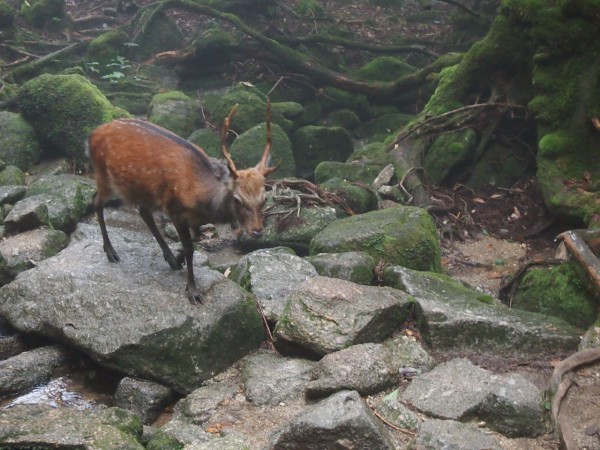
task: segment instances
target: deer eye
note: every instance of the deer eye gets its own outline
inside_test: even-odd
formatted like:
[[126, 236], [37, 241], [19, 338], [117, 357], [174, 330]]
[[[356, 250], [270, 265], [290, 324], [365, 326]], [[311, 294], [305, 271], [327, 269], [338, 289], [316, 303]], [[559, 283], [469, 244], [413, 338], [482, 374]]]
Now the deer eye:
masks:
[[234, 195], [234, 201], [236, 206], [243, 206], [243, 203], [241, 197], [237, 195]]

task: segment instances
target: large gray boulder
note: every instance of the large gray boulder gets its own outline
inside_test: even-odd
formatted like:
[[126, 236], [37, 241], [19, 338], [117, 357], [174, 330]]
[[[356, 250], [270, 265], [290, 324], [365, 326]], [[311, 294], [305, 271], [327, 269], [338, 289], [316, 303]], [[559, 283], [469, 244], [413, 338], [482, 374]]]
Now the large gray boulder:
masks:
[[103, 365], [133, 375], [161, 382], [180, 392], [189, 392], [211, 377], [258, 347], [263, 337], [263, 326], [251, 295], [218, 272], [196, 265], [196, 280], [205, 297], [204, 305], [196, 306], [189, 304], [184, 292], [185, 274], [181, 271], [171, 271], [163, 259], [160, 249], [149, 233], [123, 229], [109, 229], [109, 233], [122, 260], [120, 264], [109, 264], [102, 250], [98, 225], [80, 224], [67, 248], [53, 258], [40, 262], [36, 268], [20, 274], [14, 281], [0, 289], [0, 312], [17, 330], [35, 333], [64, 342], [81, 350]]
[[7, 111], [0, 111], [0, 160], [4, 161], [6, 164], [15, 166], [24, 171], [26, 171], [41, 158], [42, 152], [35, 133], [35, 129], [24, 120], [20, 114], [14, 113]]
[[69, 174], [46, 174], [38, 178], [28, 186], [26, 198], [37, 198], [39, 202], [46, 204], [48, 211], [48, 219], [53, 228], [69, 232], [73, 231], [76, 224], [91, 207], [92, 199], [96, 189], [94, 181], [88, 177]]
[[288, 303], [275, 329], [276, 344], [282, 348], [301, 348], [322, 356], [342, 349], [354, 344], [383, 341], [399, 328], [408, 317], [412, 302], [411, 297], [399, 290], [383, 287], [366, 286], [339, 279], [318, 276], [309, 279], [297, 287], [288, 297]]
[[382, 424], [372, 413], [370, 409], [357, 392], [353, 391], [343, 391], [332, 395], [326, 399], [310, 407], [291, 420], [289, 424], [273, 433], [268, 444], [265, 449], [274, 450], [299, 449], [312, 450], [343, 448], [379, 450], [391, 450], [395, 448], [387, 431]]
[[544, 400], [543, 392], [519, 373], [497, 374], [475, 366], [466, 359], [456, 359], [439, 365], [429, 372], [416, 377], [400, 396], [401, 401], [410, 405], [429, 416], [444, 419], [465, 421], [477, 416], [484, 420], [488, 427], [510, 437], [535, 437], [546, 432]]
[[287, 402], [301, 398], [310, 379], [310, 373], [314, 366], [314, 362], [298, 358], [291, 358], [283, 357], [273, 352], [261, 351], [244, 359], [242, 377], [246, 399], [256, 405], [278, 405], [283, 402]]
[[384, 284], [406, 291], [415, 298], [422, 311], [421, 331], [428, 342], [436, 351], [451, 350], [460, 351], [473, 350], [482, 354], [512, 356], [524, 356], [557, 355], [576, 350], [580, 340], [581, 331], [558, 318], [530, 312], [511, 309], [489, 296], [466, 287], [445, 275], [416, 271], [397, 266], [388, 266], [384, 272]]
[[266, 318], [271, 321], [276, 322], [284, 310], [287, 295], [296, 289], [299, 284], [312, 277], [317, 276], [317, 272], [311, 264], [293, 253], [290, 249], [282, 248], [257, 250], [242, 257], [232, 271], [229, 278], [236, 282], [255, 295]]

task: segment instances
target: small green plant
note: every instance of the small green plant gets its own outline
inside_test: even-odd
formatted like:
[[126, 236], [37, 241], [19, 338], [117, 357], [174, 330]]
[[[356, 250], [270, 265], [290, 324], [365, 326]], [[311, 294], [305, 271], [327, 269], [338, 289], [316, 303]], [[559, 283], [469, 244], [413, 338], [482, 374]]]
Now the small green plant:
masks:
[[117, 56], [108, 63], [103, 66], [97, 61], [85, 63], [85, 69], [89, 72], [99, 75], [112, 69], [112, 71], [101, 76], [99, 78], [115, 83], [126, 76], [126, 71], [132, 67], [129, 60], [122, 56]]

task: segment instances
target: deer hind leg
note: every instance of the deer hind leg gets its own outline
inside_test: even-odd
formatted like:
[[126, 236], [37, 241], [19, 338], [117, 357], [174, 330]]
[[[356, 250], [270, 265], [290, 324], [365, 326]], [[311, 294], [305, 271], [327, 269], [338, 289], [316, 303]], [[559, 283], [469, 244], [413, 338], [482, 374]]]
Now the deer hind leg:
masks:
[[93, 204], [97, 217], [100, 228], [103, 241], [103, 248], [107, 256], [108, 261], [112, 263], [116, 263], [120, 261], [120, 259], [113, 247], [108, 236], [105, 222], [104, 217], [104, 201], [96, 191], [93, 198]]
[[162, 250], [165, 259], [169, 265], [173, 270], [178, 270], [182, 269], [181, 263], [176, 259], [167, 243], [166, 243], [155, 222], [151, 211], [145, 208], [140, 206], [139, 211], [140, 215], [144, 221], [147, 225]]
[[202, 294], [197, 288], [193, 268], [193, 256], [194, 248], [189, 227], [186, 223], [174, 223], [176, 229], [180, 237], [183, 248], [183, 255], [187, 268], [187, 281], [186, 290], [189, 300], [193, 304], [203, 303]]

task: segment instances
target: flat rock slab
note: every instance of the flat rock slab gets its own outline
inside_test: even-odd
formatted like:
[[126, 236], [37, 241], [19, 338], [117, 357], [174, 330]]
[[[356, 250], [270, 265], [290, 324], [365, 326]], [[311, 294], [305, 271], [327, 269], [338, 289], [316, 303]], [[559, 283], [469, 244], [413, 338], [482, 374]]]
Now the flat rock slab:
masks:
[[383, 287], [366, 286], [339, 279], [318, 276], [309, 279], [300, 285], [288, 297], [288, 303], [275, 329], [276, 345], [299, 347], [319, 355], [323, 355], [340, 350], [354, 344], [370, 342], [381, 342], [399, 328], [408, 317], [412, 303], [410, 296], [399, 290]]
[[102, 364], [129, 374], [157, 381], [187, 394], [206, 380], [257, 348], [264, 336], [262, 323], [251, 295], [221, 274], [199, 265], [195, 266], [197, 285], [205, 294], [204, 305], [191, 305], [184, 293], [185, 271], [170, 271], [157, 244], [149, 233], [130, 230], [109, 228], [109, 233], [122, 260], [119, 264], [109, 263], [102, 249], [100, 233], [96, 225], [80, 224], [68, 247], [58, 255], [39, 263], [36, 268], [20, 274], [14, 281], [0, 289], [0, 313], [18, 330], [35, 333], [59, 340], [83, 351]]
[[511, 309], [489, 296], [468, 288], [456, 281], [444, 275], [427, 272], [420, 272], [397, 266], [389, 266], [384, 272], [385, 284], [405, 291], [412, 296], [421, 307], [423, 318], [421, 329], [424, 336], [435, 350], [472, 350], [478, 353], [504, 356], [559, 355], [577, 350], [580, 339], [581, 331], [558, 318], [526, 311]]
[[98, 450], [114, 449], [127, 450], [144, 450], [137, 438], [141, 436], [142, 428], [141, 422], [133, 413], [117, 408], [111, 408], [99, 411], [81, 410], [73, 408], [55, 408], [44, 405], [18, 405], [3, 410], [0, 416], [0, 440], [3, 448], [62, 448]]

